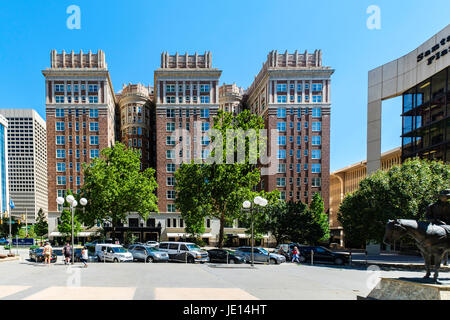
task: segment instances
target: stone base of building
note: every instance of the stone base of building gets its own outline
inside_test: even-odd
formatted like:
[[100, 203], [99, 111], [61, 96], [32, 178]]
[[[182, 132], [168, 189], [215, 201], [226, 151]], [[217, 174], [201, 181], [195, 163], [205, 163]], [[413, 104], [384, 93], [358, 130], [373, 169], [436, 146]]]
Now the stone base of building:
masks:
[[378, 284], [370, 293], [367, 297], [367, 299], [385, 300], [450, 300], [450, 282], [441, 284], [433, 284], [431, 279], [404, 279], [382, 278]]

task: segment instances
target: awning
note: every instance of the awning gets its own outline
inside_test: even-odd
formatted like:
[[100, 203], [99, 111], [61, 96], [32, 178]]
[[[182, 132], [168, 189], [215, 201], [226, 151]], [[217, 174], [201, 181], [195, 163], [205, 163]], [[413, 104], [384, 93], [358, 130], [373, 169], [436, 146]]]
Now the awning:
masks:
[[240, 238], [249, 238], [250, 236], [246, 234], [238, 234], [236, 235]]
[[186, 233], [167, 233], [167, 237], [185, 237], [186, 235]]
[[205, 233], [200, 237], [205, 238], [211, 238], [213, 235], [210, 233]]

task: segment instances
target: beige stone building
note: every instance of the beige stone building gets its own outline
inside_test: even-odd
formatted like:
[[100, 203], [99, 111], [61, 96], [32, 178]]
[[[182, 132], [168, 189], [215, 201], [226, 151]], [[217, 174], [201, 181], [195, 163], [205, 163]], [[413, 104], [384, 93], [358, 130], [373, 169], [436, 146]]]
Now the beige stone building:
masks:
[[219, 109], [220, 109], [226, 112], [230, 112], [235, 115], [239, 114], [242, 110], [242, 102], [243, 96], [245, 92], [243, 88], [237, 86], [235, 83], [231, 84], [224, 84], [219, 87]]
[[[340, 244], [340, 246], [344, 246], [343, 230], [337, 219], [339, 207], [346, 194], [358, 190], [360, 181], [366, 177], [367, 173], [367, 161], [362, 161], [335, 171], [330, 174], [330, 198], [329, 205], [330, 209], [329, 218], [331, 237], [333, 238], [332, 242], [336, 242]], [[401, 148], [399, 147], [381, 154], [380, 168], [383, 170], [387, 170], [396, 165], [401, 164]]]

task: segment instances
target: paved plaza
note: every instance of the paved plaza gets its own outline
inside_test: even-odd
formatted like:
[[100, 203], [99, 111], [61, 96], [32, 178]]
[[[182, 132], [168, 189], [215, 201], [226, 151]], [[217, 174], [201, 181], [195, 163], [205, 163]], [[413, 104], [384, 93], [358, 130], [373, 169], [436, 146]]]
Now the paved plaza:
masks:
[[[58, 262], [50, 266], [29, 262], [23, 253], [20, 260], [0, 263], [0, 299], [8, 300], [13, 299], [39, 300], [46, 299], [123, 299], [127, 300], [132, 299], [182, 299], [203, 300], [216, 299], [220, 300], [287, 299], [338, 299], [353, 300], [360, 296], [366, 296], [377, 283], [380, 277], [422, 277], [423, 271], [398, 271], [368, 270], [364, 267], [345, 266], [341, 267], [326, 265], [301, 265], [286, 263], [279, 265], [258, 265], [253, 269], [248, 265], [227, 265], [168, 263], [147, 264], [143, 263], [90, 263], [88, 268], [82, 268], [81, 264], [70, 267], [64, 265], [60, 256]], [[443, 272], [442, 277], [448, 277]]]

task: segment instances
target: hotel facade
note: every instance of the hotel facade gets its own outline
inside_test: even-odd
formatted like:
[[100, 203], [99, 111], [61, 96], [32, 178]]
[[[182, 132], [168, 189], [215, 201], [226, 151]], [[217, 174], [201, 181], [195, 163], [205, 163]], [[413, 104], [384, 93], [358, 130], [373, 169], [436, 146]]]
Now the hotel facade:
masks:
[[282, 53], [275, 51], [270, 52], [261, 70], [248, 90], [248, 104], [252, 113], [263, 116], [267, 132], [267, 150], [275, 151], [278, 164], [275, 174], [263, 175], [260, 185], [260, 189], [270, 191], [277, 189], [281, 192], [281, 200], [309, 203], [314, 193], [319, 192], [324, 200], [325, 210], [328, 211], [329, 201], [330, 129], [331, 99], [331, 76], [334, 70], [327, 66], [322, 66], [322, 53], [319, 49], [311, 53], [306, 52]]
[[0, 114], [4, 116], [8, 121], [8, 131], [7, 136], [8, 144], [8, 170], [9, 188], [10, 198], [14, 201], [15, 208], [11, 210], [11, 213], [16, 216], [26, 215], [26, 222], [34, 224], [36, 221], [37, 214], [41, 208], [46, 216], [48, 212], [47, 160], [46, 141], [46, 123], [35, 110], [29, 109], [0, 109]]

